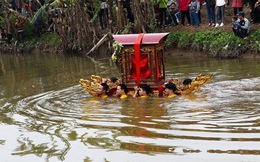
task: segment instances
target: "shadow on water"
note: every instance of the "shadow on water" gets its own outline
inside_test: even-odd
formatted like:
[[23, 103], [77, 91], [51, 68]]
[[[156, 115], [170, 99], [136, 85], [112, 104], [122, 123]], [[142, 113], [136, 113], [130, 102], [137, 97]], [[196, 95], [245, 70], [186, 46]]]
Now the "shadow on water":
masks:
[[33, 161], [45, 159], [44, 161], [155, 161], [163, 160], [168, 161], [176, 160], [183, 161], [260, 161], [260, 131], [259, 126], [260, 118], [259, 101], [260, 91], [260, 60], [247, 59], [227, 60], [179, 56], [168, 56], [167, 63], [167, 78], [176, 77], [181, 78], [194, 77], [201, 73], [214, 73], [214, 80], [193, 96], [179, 96], [173, 99], [160, 98], [134, 99], [130, 97], [124, 100], [120, 100], [112, 97], [107, 99], [97, 99], [84, 92], [77, 82], [81, 78], [88, 78], [92, 74], [97, 74], [107, 77], [118, 75], [115, 67], [108, 60], [91, 60], [87, 58], [61, 56], [29, 55], [1, 55], [1, 69], [0, 128], [4, 133], [0, 133], [0, 146], [3, 161]]

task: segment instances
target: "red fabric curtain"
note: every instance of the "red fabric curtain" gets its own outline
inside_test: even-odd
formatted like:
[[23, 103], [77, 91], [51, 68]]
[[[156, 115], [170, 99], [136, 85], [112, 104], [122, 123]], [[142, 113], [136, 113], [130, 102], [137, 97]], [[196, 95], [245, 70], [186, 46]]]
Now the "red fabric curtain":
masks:
[[[141, 54], [140, 57], [140, 79], [149, 79], [150, 77], [150, 69], [148, 63], [148, 54]], [[135, 79], [137, 78], [136, 73], [136, 64], [135, 55], [133, 55], [131, 56], [132, 64], [131, 75], [131, 79]]]
[[156, 71], [158, 76], [156, 77], [161, 78], [162, 77], [161, 73], [160, 69], [161, 71], [160, 60], [159, 62], [160, 57], [159, 59], [158, 55], [154, 56], [156, 57]]
[[136, 39], [134, 44], [135, 56], [135, 62], [136, 64], [135, 63], [136, 77], [136, 82], [137, 86], [140, 86], [141, 75], [140, 62], [140, 49], [142, 41], [144, 34], [142, 34], [142, 33], [138, 35], [137, 39]]

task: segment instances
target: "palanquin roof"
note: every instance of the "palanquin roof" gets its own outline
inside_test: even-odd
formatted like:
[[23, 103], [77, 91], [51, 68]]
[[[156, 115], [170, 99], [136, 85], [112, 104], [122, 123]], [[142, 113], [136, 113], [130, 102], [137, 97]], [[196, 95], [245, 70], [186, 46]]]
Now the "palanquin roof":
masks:
[[[141, 44], [144, 45], [151, 45], [158, 44], [170, 33], [146, 33], [148, 34], [144, 34], [144, 36], [143, 36]], [[122, 34], [118, 35], [113, 35], [113, 38], [117, 41], [123, 45], [134, 45], [137, 38], [139, 34]]]

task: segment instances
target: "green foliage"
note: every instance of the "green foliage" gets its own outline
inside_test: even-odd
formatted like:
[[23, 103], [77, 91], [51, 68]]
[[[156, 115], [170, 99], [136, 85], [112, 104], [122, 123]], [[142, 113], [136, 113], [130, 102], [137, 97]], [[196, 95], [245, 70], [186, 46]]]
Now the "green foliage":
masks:
[[212, 46], [212, 42], [214, 43], [215, 38], [222, 33], [221, 32], [220, 30], [216, 30], [214, 31], [201, 31], [197, 33], [195, 33], [194, 40], [192, 44], [192, 46], [196, 49], [198, 50], [196, 51], [209, 51], [210, 49], [211, 44]]
[[253, 34], [251, 34], [249, 38], [250, 44], [249, 46], [252, 53], [256, 53], [254, 54], [260, 53], [260, 30], [255, 31]]
[[178, 45], [180, 37], [185, 33], [181, 32], [171, 32], [168, 36], [165, 42], [166, 46], [173, 46], [173, 47]]
[[4, 7], [0, 8], [0, 27], [5, 28], [6, 24], [4, 16], [5, 16], [3, 10], [4, 12], [3, 8]]
[[191, 45], [194, 38], [194, 34], [188, 33], [184, 33], [180, 36], [182, 37], [179, 37], [178, 47], [182, 49], [189, 49]]
[[233, 35], [235, 34], [228, 32], [230, 33], [222, 33], [217, 36], [212, 42], [212, 44], [210, 47], [210, 55], [212, 55], [214, 57], [231, 58], [235, 58], [240, 57], [240, 55], [245, 51], [243, 50], [247, 47], [244, 46], [244, 40], [236, 36]]
[[250, 35], [248, 39], [242, 39], [234, 35], [233, 32], [224, 32], [220, 30], [215, 30], [213, 31], [203, 31], [191, 33], [177, 32], [171, 32], [167, 38], [166, 43], [167, 47], [171, 46], [176, 47], [182, 49], [189, 49], [191, 46], [193, 50], [202, 52], [207, 53], [211, 56], [213, 57], [230, 58], [236, 58], [241, 56], [246, 50], [250, 50], [255, 53], [259, 53], [260, 49], [260, 42], [259, 44], [260, 36], [260, 30], [258, 30], [252, 34]]
[[0, 140], [0, 145], [4, 145], [5, 144], [5, 140]]
[[24, 32], [24, 38], [33, 37], [35, 37], [35, 33], [34, 24], [32, 24], [27, 21], [23, 24]]
[[37, 19], [38, 16], [43, 14], [44, 12], [45, 14], [45, 10], [48, 5], [48, 2], [46, 3], [39, 9], [38, 9], [36, 13], [33, 17], [30, 22], [32, 24], [34, 24]]
[[57, 45], [61, 43], [61, 41], [60, 37], [52, 33], [45, 33], [47, 34], [43, 34], [40, 38], [38, 38], [35, 36], [31, 38], [26, 40], [26, 44], [37, 45], [43, 44], [52, 45]]
[[0, 14], [0, 26], [3, 27], [4, 25], [5, 20], [2, 14]]

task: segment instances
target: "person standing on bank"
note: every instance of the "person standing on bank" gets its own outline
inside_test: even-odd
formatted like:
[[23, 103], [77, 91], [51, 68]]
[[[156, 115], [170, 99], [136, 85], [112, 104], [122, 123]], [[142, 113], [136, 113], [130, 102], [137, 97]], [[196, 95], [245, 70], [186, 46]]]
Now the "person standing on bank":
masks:
[[132, 12], [131, 7], [130, 0], [122, 0], [123, 2], [123, 9], [124, 7], [127, 11], [127, 18], [129, 19], [129, 23], [130, 21], [133, 25], [134, 23], [134, 16]]
[[253, 23], [260, 23], [260, 0], [257, 0], [257, 2], [255, 2], [252, 15], [253, 17]]
[[215, 0], [205, 0], [206, 4], [206, 5], [208, 20], [209, 23], [208, 26], [215, 26], [216, 22], [215, 15], [215, 7], [216, 5]]
[[34, 24], [35, 26], [35, 32], [37, 37], [40, 38], [41, 35], [40, 32], [42, 24], [42, 14], [40, 13], [37, 17]]
[[185, 21], [185, 17], [187, 17], [188, 25], [189, 27], [191, 24], [190, 15], [188, 5], [190, 4], [190, 0], [178, 0], [179, 4], [179, 10], [181, 14], [181, 23], [184, 27]]
[[243, 7], [244, 3], [243, 5], [243, 0], [233, 0], [232, 2], [232, 6], [234, 14], [235, 17], [239, 11], [240, 12], [243, 11]]
[[246, 17], [245, 19], [245, 15], [244, 12], [239, 12], [238, 15], [238, 19], [234, 22], [233, 23], [233, 28], [232, 28], [235, 35], [239, 37], [244, 38], [249, 35], [250, 27], [250, 23], [248, 19]]
[[101, 0], [101, 4], [99, 14], [100, 23], [102, 31], [103, 30], [105, 26], [106, 29], [108, 25], [108, 6], [106, 0]]
[[[224, 26], [225, 20], [225, 7], [226, 3], [225, 0], [216, 0], [216, 7], [215, 16], [215, 20], [216, 24], [215, 27], [219, 27], [220, 25], [220, 27]], [[218, 15], [220, 15], [221, 19], [221, 23], [219, 26], [218, 19]]]
[[254, 11], [255, 5], [257, 1], [258, 0], [249, 0], [250, 16], [251, 20], [251, 22], [254, 22]]
[[189, 4], [190, 12], [191, 25], [193, 26], [196, 25], [194, 26], [199, 27], [200, 23], [198, 13], [200, 9], [200, 2], [197, 0], [191, 0], [191, 3]]
[[23, 23], [26, 21], [19, 19], [21, 18], [17, 18], [15, 22], [15, 26], [18, 30], [18, 39], [19, 43], [22, 43], [23, 41], [23, 36], [24, 32], [23, 27]]
[[167, 6], [168, 0], [157, 0], [157, 2], [159, 5], [159, 11], [160, 23], [161, 27], [166, 27], [166, 16]]

